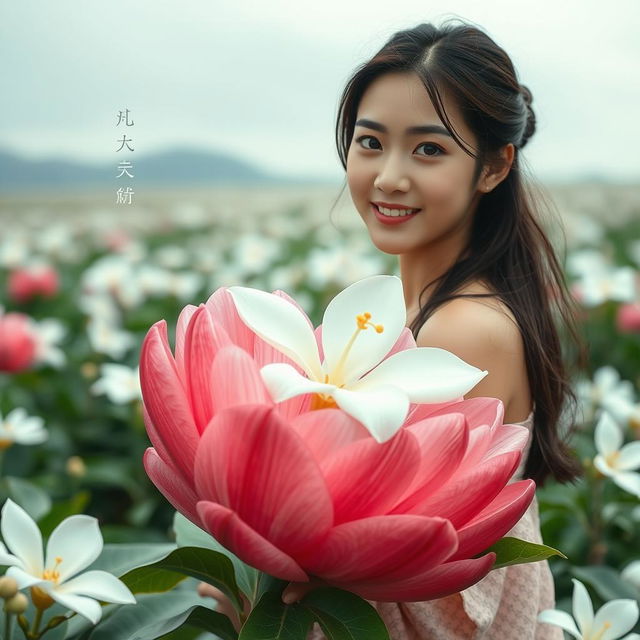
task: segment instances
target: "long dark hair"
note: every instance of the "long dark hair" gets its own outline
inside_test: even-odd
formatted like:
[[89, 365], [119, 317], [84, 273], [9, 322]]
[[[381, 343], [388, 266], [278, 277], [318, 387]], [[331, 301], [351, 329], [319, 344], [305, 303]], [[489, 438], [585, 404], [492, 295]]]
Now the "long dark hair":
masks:
[[[569, 367], [564, 364], [570, 353], [563, 353], [563, 341], [580, 366], [585, 362], [585, 351], [575, 323], [575, 304], [569, 292], [555, 251], [536, 215], [544, 200], [542, 191], [535, 193], [522, 179], [519, 152], [535, 131], [536, 122], [530, 90], [519, 83], [511, 58], [485, 33], [472, 25], [446, 23], [439, 27], [427, 23], [395, 33], [373, 58], [359, 67], [348, 81], [339, 103], [336, 128], [336, 142], [341, 162], [346, 171], [348, 150], [352, 140], [359, 103], [370, 83], [383, 74], [393, 72], [413, 72], [420, 78], [440, 118], [459, 146], [476, 159], [474, 185], [486, 162], [499, 162], [499, 150], [510, 142], [515, 146], [514, 160], [507, 177], [492, 190], [481, 197], [475, 214], [469, 243], [449, 270], [425, 286], [420, 295], [420, 311], [410, 327], [414, 336], [440, 305], [454, 298], [496, 296], [508, 306], [519, 325], [523, 339], [529, 384], [535, 405], [533, 438], [524, 474], [541, 485], [550, 474], [561, 483], [571, 481], [580, 474], [580, 467], [567, 442], [575, 426], [576, 397], [571, 387]], [[477, 154], [465, 147], [449, 121], [440, 96], [441, 89], [452, 93], [468, 125], [478, 140]], [[477, 279], [485, 280], [496, 294], [459, 294], [458, 289]], [[433, 283], [436, 287], [427, 301], [422, 305], [423, 295]]]

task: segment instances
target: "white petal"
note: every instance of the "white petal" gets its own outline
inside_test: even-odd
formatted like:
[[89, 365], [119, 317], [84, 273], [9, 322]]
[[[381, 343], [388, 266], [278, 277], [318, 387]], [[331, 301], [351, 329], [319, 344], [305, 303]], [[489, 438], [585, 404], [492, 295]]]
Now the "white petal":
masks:
[[595, 466], [604, 476], [612, 477], [617, 474], [617, 470], [612, 468], [606, 461], [602, 455], [597, 454], [593, 461]]
[[322, 379], [322, 372], [314, 333], [307, 317], [295, 306], [282, 297], [255, 289], [235, 286], [227, 289], [232, 297], [240, 317], [248, 327], [269, 344], [292, 359], [312, 377], [318, 380]]
[[21, 560], [16, 556], [10, 554], [2, 542], [0, 542], [0, 566], [14, 566], [18, 567], [23, 568], [23, 564]]
[[621, 640], [640, 640], [640, 635], [636, 633], [631, 633], [633, 634], [629, 634], [620, 639]]
[[123, 582], [107, 572], [98, 570], [86, 572], [60, 585], [56, 590], [59, 593], [67, 594], [82, 595], [97, 599], [102, 601], [121, 604], [135, 603], [136, 601], [133, 595]]
[[640, 474], [633, 472], [619, 472], [612, 476], [615, 483], [624, 490], [640, 498]]
[[302, 394], [313, 393], [323, 393], [330, 394], [336, 389], [335, 385], [327, 384], [310, 380], [298, 372], [295, 368], [288, 364], [284, 363], [272, 363], [263, 367], [260, 371], [263, 380], [271, 396], [275, 402], [280, 402]]
[[0, 527], [4, 542], [12, 553], [22, 561], [23, 568], [29, 573], [38, 576], [42, 575], [43, 567], [43, 546], [41, 533], [36, 524], [26, 511], [8, 498], [3, 507]]
[[593, 626], [593, 632], [598, 633], [606, 622], [610, 625], [602, 636], [602, 640], [616, 640], [622, 635], [633, 629], [639, 615], [638, 606], [636, 601], [628, 599], [617, 599], [606, 603], [600, 608], [596, 614]]
[[616, 467], [623, 471], [629, 471], [640, 468], [640, 441], [636, 441], [625, 445], [620, 450], [620, 454], [617, 460]]
[[620, 381], [620, 376], [617, 370], [613, 366], [606, 365], [596, 370], [593, 377], [594, 384], [598, 387], [598, 389], [603, 396], [608, 392], [613, 390]]
[[430, 347], [421, 347], [396, 353], [382, 362], [359, 382], [353, 385], [353, 389], [367, 389], [385, 384], [396, 386], [407, 394], [411, 402], [420, 403], [432, 403], [453, 400], [463, 395], [473, 388], [488, 373], [468, 364], [453, 353], [440, 348]]
[[383, 325], [384, 329], [380, 334], [371, 326], [359, 332], [345, 360], [344, 377], [338, 384], [345, 382], [349, 385], [380, 362], [392, 348], [403, 330], [406, 320], [406, 313], [401, 280], [395, 276], [374, 276], [359, 281], [343, 290], [329, 303], [323, 316], [322, 329], [322, 341], [325, 360], [323, 364], [324, 370], [329, 373], [334, 371], [357, 327], [356, 316], [367, 312], [371, 313], [371, 323]]
[[57, 562], [56, 558], [63, 558], [56, 568], [60, 575], [59, 579], [60, 583], [67, 580], [84, 568], [90, 565], [101, 553], [103, 546], [103, 539], [96, 518], [84, 515], [74, 515], [63, 520], [52, 532], [47, 544], [46, 563], [46, 568], [52, 569]]
[[100, 621], [102, 614], [102, 609], [100, 604], [95, 600], [88, 597], [75, 595], [71, 594], [61, 593], [56, 589], [49, 592], [52, 598], [65, 607], [82, 615], [95, 625]]
[[6, 575], [15, 579], [18, 583], [18, 588], [22, 589], [39, 584], [43, 584], [48, 581], [25, 571], [17, 566], [13, 566], [7, 570]]
[[402, 425], [407, 415], [410, 405], [409, 400], [405, 394], [396, 388], [390, 387], [379, 387], [370, 391], [351, 391], [344, 389], [336, 389], [332, 394], [338, 406], [363, 424], [378, 443], [386, 442], [394, 435]]
[[614, 452], [619, 450], [623, 442], [623, 436], [621, 431], [612, 417], [608, 413], [603, 411], [601, 414], [595, 429], [595, 433], [594, 438], [596, 447], [599, 453], [607, 456]]
[[560, 627], [579, 640], [583, 640], [583, 637], [578, 630], [574, 621], [568, 613], [558, 610], [549, 609], [541, 612], [538, 616], [538, 621], [554, 625]]
[[621, 573], [621, 578], [633, 584], [640, 589], [640, 560], [635, 560], [628, 565]]
[[593, 606], [587, 590], [583, 583], [576, 579], [572, 579], [574, 585], [573, 594], [573, 615], [583, 636], [588, 637], [591, 631], [594, 620], [594, 615]]

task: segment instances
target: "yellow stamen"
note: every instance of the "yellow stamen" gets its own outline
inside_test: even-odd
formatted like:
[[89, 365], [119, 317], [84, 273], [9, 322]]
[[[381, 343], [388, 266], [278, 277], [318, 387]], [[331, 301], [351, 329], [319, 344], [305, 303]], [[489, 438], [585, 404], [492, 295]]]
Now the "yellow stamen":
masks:
[[8, 448], [13, 445], [14, 441], [13, 440], [5, 439], [0, 439], [0, 451], [2, 451]]
[[616, 468], [618, 459], [620, 455], [620, 451], [615, 451], [605, 457], [605, 459], [608, 465], [612, 468]]
[[598, 631], [596, 635], [592, 636], [592, 640], [601, 640], [604, 634], [612, 625], [612, 623], [605, 621], [600, 631]]
[[377, 333], [382, 333], [384, 329], [383, 325], [376, 325], [370, 321], [371, 315], [368, 311], [356, 316], [356, 321], [357, 327], [347, 344], [341, 355], [340, 359], [330, 377], [333, 383], [340, 386], [342, 383], [342, 371], [350, 351], [360, 331], [365, 330], [370, 326], [374, 328]]

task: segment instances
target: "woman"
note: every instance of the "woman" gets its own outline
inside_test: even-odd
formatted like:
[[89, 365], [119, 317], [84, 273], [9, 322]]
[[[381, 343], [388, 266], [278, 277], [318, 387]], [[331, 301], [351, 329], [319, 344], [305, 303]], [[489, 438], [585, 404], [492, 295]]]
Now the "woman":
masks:
[[[473, 26], [448, 23], [439, 28], [427, 23], [395, 34], [372, 59], [358, 68], [347, 84], [339, 105], [336, 138], [351, 197], [377, 249], [398, 256], [409, 325], [419, 346], [442, 347], [489, 374], [465, 397], [490, 396], [503, 400], [504, 422], [526, 425], [533, 433], [516, 477], [532, 477], [540, 486], [549, 475], [564, 483], [578, 475], [577, 466], [559, 432], [561, 415], [572, 397], [560, 342], [558, 321], [579, 347], [570, 300], [554, 250], [537, 220], [537, 204], [527, 191], [521, 175], [519, 153], [536, 129], [530, 91], [519, 83], [510, 57], [489, 36]], [[493, 640], [562, 639], [561, 629], [536, 622], [538, 611], [554, 607], [554, 585], [547, 561], [495, 570], [469, 589], [438, 600], [414, 603], [373, 603], [387, 625], [392, 640], [459, 640], [480, 638]], [[541, 543], [536, 500], [510, 534]], [[286, 603], [300, 599], [310, 585], [291, 585], [282, 594]], [[311, 637], [323, 638], [317, 626]]]

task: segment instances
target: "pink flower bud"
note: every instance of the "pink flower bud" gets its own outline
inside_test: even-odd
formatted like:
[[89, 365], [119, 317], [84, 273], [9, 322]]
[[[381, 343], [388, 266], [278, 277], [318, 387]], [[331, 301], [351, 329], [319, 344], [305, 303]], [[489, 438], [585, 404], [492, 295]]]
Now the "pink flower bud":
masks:
[[29, 368], [34, 362], [36, 351], [36, 339], [31, 329], [28, 316], [24, 314], [12, 312], [0, 316], [0, 371], [15, 373]]
[[621, 304], [618, 309], [616, 319], [616, 324], [619, 332], [624, 333], [640, 333], [640, 302], [634, 302]]
[[59, 280], [57, 272], [51, 266], [45, 265], [39, 265], [37, 266], [20, 268], [11, 272], [8, 279], [8, 293], [11, 299], [18, 303], [28, 302], [38, 295], [45, 297], [52, 297], [58, 292], [59, 286]]

